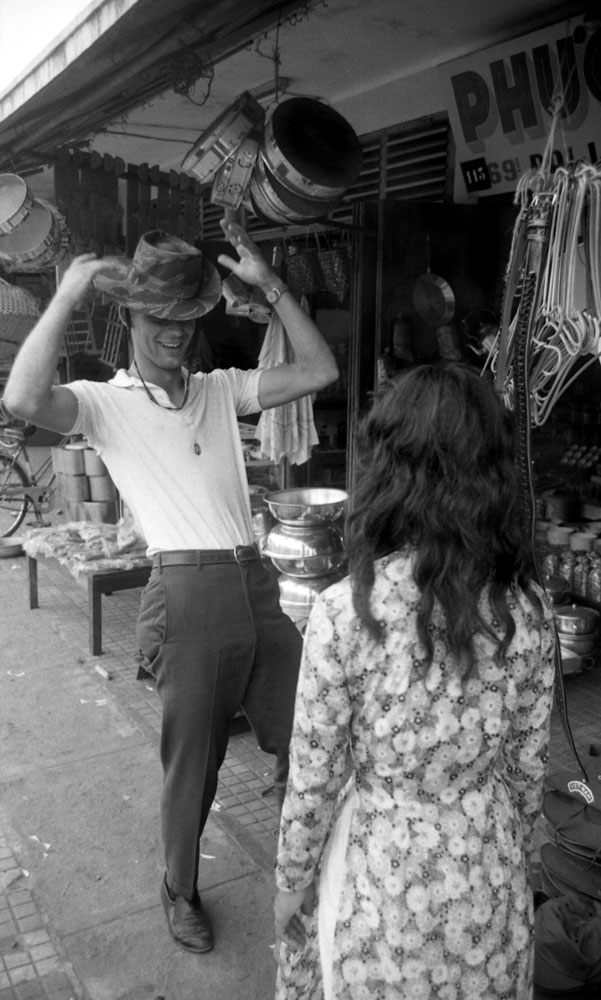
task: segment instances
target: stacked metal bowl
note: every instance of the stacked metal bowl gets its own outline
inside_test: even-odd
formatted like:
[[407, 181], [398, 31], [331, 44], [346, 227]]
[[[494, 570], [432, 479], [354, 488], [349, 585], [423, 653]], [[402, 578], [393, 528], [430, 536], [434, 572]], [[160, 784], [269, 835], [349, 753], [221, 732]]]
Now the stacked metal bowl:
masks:
[[265, 543], [264, 554], [270, 558], [280, 573], [280, 600], [282, 608], [295, 621], [306, 619], [318, 594], [344, 575], [346, 558], [342, 526], [348, 495], [345, 491], [317, 487], [276, 492], [267, 495], [265, 499], [270, 512], [277, 522], [270, 532]]
[[600, 616], [599, 612], [594, 609], [573, 604], [554, 606], [553, 611], [562, 657], [562, 672], [566, 674], [579, 672], [592, 663], [595, 643], [598, 631]]

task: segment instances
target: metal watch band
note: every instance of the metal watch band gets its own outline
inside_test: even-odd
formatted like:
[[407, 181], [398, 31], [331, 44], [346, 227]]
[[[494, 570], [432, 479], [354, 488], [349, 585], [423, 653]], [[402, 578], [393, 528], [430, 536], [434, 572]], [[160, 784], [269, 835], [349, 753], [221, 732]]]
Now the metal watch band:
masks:
[[266, 293], [266, 298], [269, 303], [273, 305], [276, 304], [284, 293], [289, 290], [287, 285], [284, 284], [280, 287], [274, 287]]

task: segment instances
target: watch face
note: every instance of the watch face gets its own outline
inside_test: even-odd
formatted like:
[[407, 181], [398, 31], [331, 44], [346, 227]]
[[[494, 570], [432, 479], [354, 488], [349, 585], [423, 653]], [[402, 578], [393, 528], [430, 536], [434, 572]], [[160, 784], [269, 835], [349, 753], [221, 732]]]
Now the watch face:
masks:
[[266, 293], [266, 297], [267, 301], [271, 304], [275, 304], [278, 300], [281, 294], [278, 289], [273, 288]]

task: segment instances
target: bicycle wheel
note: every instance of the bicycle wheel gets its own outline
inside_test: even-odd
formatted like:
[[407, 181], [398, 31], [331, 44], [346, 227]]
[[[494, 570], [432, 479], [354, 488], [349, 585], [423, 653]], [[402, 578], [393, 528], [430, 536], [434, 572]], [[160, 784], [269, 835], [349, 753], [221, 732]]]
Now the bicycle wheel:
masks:
[[17, 530], [24, 520], [29, 502], [24, 490], [28, 483], [27, 474], [21, 466], [13, 462], [8, 456], [0, 454], [0, 537], [6, 537], [11, 535]]

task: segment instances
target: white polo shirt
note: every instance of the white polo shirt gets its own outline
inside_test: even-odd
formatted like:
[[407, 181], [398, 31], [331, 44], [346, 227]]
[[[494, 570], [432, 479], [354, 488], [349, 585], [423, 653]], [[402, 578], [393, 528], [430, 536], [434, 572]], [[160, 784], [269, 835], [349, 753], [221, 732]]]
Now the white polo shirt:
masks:
[[159, 551], [186, 549], [227, 549], [254, 541], [244, 456], [236, 417], [260, 411], [258, 396], [260, 369], [245, 371], [233, 368], [191, 375], [188, 401], [180, 411], [172, 407], [165, 391], [148, 382], [153, 395], [164, 407], [151, 402], [140, 380], [121, 369], [110, 382], [77, 381], [67, 384], [79, 400], [79, 413], [71, 433], [84, 435], [106, 464], [112, 478], [147, 543], [149, 556]]

